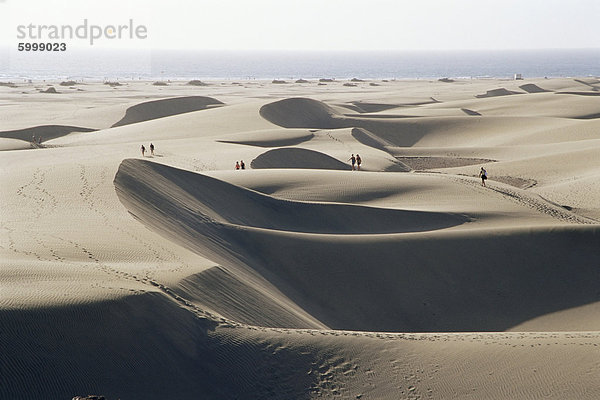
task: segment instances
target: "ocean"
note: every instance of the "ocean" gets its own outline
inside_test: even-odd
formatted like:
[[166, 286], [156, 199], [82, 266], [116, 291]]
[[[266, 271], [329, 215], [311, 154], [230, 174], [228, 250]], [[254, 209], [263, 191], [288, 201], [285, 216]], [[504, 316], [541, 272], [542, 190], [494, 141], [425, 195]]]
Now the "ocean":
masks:
[[330, 78], [341, 79], [429, 79], [446, 77], [451, 78], [510, 78], [519, 72], [524, 78], [545, 77], [600, 77], [600, 49], [560, 50], [444, 51], [334, 51], [328, 52], [306, 51], [186, 51], [164, 50], [117, 50], [97, 49], [87, 50], [69, 49], [64, 52], [18, 52], [14, 49], [0, 49], [0, 81], [73, 79], [78, 80], [173, 80], [300, 79]]

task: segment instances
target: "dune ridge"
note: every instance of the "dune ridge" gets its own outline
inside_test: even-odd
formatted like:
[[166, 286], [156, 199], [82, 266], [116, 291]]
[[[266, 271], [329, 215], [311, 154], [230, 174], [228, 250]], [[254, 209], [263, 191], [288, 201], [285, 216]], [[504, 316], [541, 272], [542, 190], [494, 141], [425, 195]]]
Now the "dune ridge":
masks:
[[[178, 202], [172, 206], [189, 211], [193, 210], [199, 223], [208, 223], [212, 225], [228, 224], [283, 231], [331, 234], [372, 234], [426, 231], [440, 229], [464, 223], [469, 220], [464, 216], [447, 214], [377, 208], [353, 205], [322, 203], [307, 203], [278, 199], [250, 190], [232, 185], [208, 176], [177, 169], [148, 161], [131, 159], [123, 161], [115, 178], [117, 192], [123, 200], [136, 198], [136, 201], [150, 204], [150, 200], [139, 197], [151, 195], [163, 200], [167, 198], [174, 199], [173, 193], [178, 192]], [[362, 221], [371, 221], [367, 225]]]
[[[309, 313], [332, 328], [383, 331], [470, 331], [503, 330], [536, 316], [600, 300], [595, 287], [600, 259], [595, 249], [599, 228], [512, 229], [505, 231], [477, 231], [457, 234], [431, 233], [401, 235], [346, 236], [352, 232], [352, 226], [342, 225], [344, 232], [330, 230], [330, 235], [279, 232], [272, 227], [241, 220], [228, 213], [227, 220], [217, 224], [209, 222], [214, 216], [211, 197], [227, 198], [243, 210], [256, 217], [261, 211], [255, 208], [253, 212], [231, 193], [218, 195], [218, 182], [210, 186], [211, 190], [193, 191], [194, 186], [207, 188], [206, 177], [130, 159], [123, 163], [115, 181], [120, 198], [144, 223], [206, 255], [231, 253], [226, 266], [240, 269], [249, 268], [261, 274]], [[130, 180], [133, 175], [144, 179], [146, 185], [166, 185], [159, 201], [152, 195], [147, 199], [130, 200], [132, 191], [151, 193], [134, 186]], [[277, 211], [279, 221], [292, 218], [294, 228], [300, 228], [308, 218], [301, 213], [302, 203], [288, 203], [291, 209]], [[178, 201], [173, 197], [183, 189], [189, 195], [185, 208], [194, 210], [195, 219], [172, 208]], [[553, 250], [544, 255], [533, 254], [525, 249], [553, 242]], [[362, 225], [377, 219], [361, 215], [353, 210], [350, 215]], [[144, 210], [151, 204], [166, 204], [165, 210], [154, 209], [152, 219]], [[166, 228], [168, 219], [185, 226], [176, 233]], [[290, 261], [280, 249], [294, 248], [298, 256]], [[375, 295], [361, 288], [365, 285], [379, 288]], [[329, 227], [335, 227], [334, 213], [326, 217]], [[427, 259], [424, 255], [435, 251], [440, 257], [435, 260]], [[567, 278], [571, 281], [567, 294], [563, 283]], [[191, 238], [212, 237], [211, 243]], [[169, 179], [160, 183], [159, 177], [152, 170]], [[378, 259], [377, 265], [372, 265], [368, 259]], [[589, 321], [591, 327], [597, 328], [597, 321]], [[303, 231], [318, 233], [314, 228]], [[175, 181], [179, 188], [169, 187]], [[322, 264], [328, 265], [327, 269], [318, 268]], [[481, 293], [497, 293], [486, 297]], [[264, 210], [265, 220], [270, 211]]]

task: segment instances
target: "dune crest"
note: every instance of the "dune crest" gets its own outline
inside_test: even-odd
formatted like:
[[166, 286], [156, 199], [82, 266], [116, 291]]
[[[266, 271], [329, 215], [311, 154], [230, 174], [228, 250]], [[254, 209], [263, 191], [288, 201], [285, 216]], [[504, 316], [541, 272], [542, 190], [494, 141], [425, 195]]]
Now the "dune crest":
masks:
[[[466, 222], [465, 217], [442, 213], [416, 213], [403, 211], [281, 201], [207, 177], [144, 161], [125, 160], [114, 181], [122, 203], [145, 224], [172, 239], [222, 263], [234, 273], [257, 273], [293, 302], [280, 302], [277, 308], [282, 316], [271, 315], [272, 320], [281, 322], [297, 307], [332, 328], [384, 331], [472, 331], [503, 330], [544, 314], [597, 301], [594, 278], [600, 257], [595, 248], [599, 228], [519, 229], [467, 232], [453, 235], [438, 229]], [[542, 256], [526, 249], [551, 242], [553, 249]], [[273, 291], [265, 284], [258, 286], [265, 296]], [[419, 233], [413, 229], [417, 226], [434, 232]], [[366, 286], [378, 287], [376, 293], [362, 289]], [[563, 284], [568, 275], [571, 283], [567, 289]], [[597, 327], [596, 321], [588, 321], [589, 328]], [[297, 255], [292, 258], [287, 257], [290, 249]], [[439, 255], [435, 258], [426, 257], [433, 252]]]
[[[217, 226], [223, 224], [281, 231], [328, 234], [377, 234], [428, 231], [446, 228], [468, 222], [468, 218], [462, 215], [389, 209], [340, 204], [297, 202], [279, 199], [227, 183], [211, 177], [143, 160], [128, 159], [123, 161], [115, 178], [117, 193], [123, 201], [131, 202], [133, 200], [149, 205], [155, 200], [165, 201], [169, 199], [175, 203], [170, 206], [193, 211], [195, 223]], [[293, 150], [310, 151], [302, 149], [279, 149], [282, 151]]]

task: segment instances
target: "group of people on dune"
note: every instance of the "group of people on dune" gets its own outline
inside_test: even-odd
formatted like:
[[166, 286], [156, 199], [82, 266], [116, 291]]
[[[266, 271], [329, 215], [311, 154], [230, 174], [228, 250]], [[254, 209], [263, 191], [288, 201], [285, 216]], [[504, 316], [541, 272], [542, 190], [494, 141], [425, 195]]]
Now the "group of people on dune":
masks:
[[360, 165], [361, 167], [362, 160], [359, 154], [357, 152], [356, 157], [353, 153], [351, 156], [347, 161], [351, 161], [352, 171], [356, 170], [360, 170]]
[[[155, 147], [154, 147], [153, 143], [150, 143], [149, 149], [150, 148], [151, 155], [154, 155], [154, 151]], [[141, 145], [141, 150], [142, 156], [145, 156], [146, 149], [144, 145]]]
[[245, 164], [242, 159], [240, 162], [236, 161], [235, 168], [235, 170], [240, 170], [240, 169], [244, 170], [245, 168]]

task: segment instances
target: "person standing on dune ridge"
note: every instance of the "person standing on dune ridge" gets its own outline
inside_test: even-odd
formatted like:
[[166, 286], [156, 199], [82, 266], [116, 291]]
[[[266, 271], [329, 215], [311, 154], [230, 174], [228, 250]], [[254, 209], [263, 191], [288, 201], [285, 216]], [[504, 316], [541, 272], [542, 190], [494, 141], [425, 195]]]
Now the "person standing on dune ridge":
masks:
[[356, 157], [357, 169], [358, 170], [360, 171], [360, 167], [362, 162], [362, 160], [358, 153], [357, 153]]
[[141, 151], [143, 158], [145, 155], [145, 146], [143, 145], [141, 145]]

